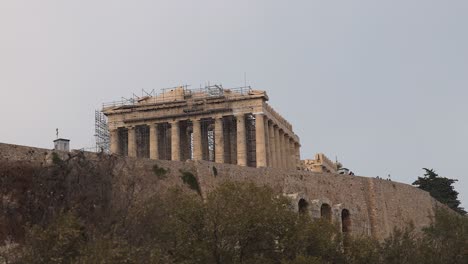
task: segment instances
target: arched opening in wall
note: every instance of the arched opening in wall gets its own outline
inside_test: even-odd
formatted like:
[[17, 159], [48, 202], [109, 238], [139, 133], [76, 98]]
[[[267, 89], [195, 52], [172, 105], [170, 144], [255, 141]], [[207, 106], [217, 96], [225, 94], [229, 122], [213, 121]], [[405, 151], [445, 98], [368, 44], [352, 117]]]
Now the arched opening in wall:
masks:
[[324, 202], [321, 206], [320, 213], [321, 211], [321, 218], [327, 220], [329, 222], [331, 222], [332, 218], [332, 210], [330, 205], [325, 203]]
[[349, 210], [345, 209], [343, 209], [341, 213], [342, 227], [342, 231], [343, 233], [347, 233], [350, 232], [351, 228], [351, 220]]
[[301, 214], [305, 214], [307, 213], [309, 204], [308, 203], [305, 199], [300, 199], [298, 203], [298, 212]]

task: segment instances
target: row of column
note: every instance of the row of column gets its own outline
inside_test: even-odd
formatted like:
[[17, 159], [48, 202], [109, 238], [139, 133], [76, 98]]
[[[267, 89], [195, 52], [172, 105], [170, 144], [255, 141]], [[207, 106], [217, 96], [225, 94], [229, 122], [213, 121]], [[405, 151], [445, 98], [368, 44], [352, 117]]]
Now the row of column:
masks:
[[[295, 168], [299, 162], [299, 144], [271, 120], [268, 120], [262, 112], [255, 114], [255, 143], [256, 167]], [[241, 166], [247, 166], [247, 150], [245, 114], [240, 114], [235, 116], [236, 124], [236, 133], [237, 164]], [[215, 117], [214, 122], [215, 154], [215, 162], [220, 163], [225, 163], [224, 156], [225, 142], [224, 138], [223, 117]], [[203, 160], [202, 147], [202, 138], [201, 123], [200, 119], [192, 119], [193, 155], [194, 160]], [[171, 136], [171, 160], [177, 161], [181, 160], [180, 144], [180, 130], [179, 121], [172, 121], [170, 130]], [[149, 124], [149, 155], [151, 159], [159, 159], [158, 134], [157, 124]], [[137, 151], [135, 127], [128, 127], [128, 156], [133, 157], [137, 157]], [[119, 136], [117, 130], [112, 130], [110, 135], [111, 141], [111, 153], [119, 153]]]
[[[295, 168], [299, 164], [300, 156], [300, 146], [290, 135], [286, 133], [278, 126], [274, 124], [273, 120], [262, 120], [263, 118], [259, 116], [260, 118], [257, 117], [256, 121], [257, 131], [257, 136], [265, 135], [266, 147], [266, 151], [264, 152], [266, 156], [266, 163], [268, 167], [285, 168]], [[259, 143], [263, 146], [263, 142], [261, 139]], [[264, 130], [264, 133], [261, 131]], [[262, 127], [262, 123], [264, 124]]]

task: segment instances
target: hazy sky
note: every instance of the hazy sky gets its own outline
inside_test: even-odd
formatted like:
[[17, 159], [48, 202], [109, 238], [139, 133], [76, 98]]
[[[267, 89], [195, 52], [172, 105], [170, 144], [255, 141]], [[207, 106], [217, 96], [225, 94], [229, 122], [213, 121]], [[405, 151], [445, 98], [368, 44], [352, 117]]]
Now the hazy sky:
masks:
[[244, 85], [244, 71], [251, 87], [269, 92], [270, 104], [292, 123], [302, 142], [302, 158], [312, 158], [315, 153], [323, 152], [333, 159], [337, 156], [342, 163], [360, 175], [385, 177], [390, 173], [393, 180], [410, 183], [423, 174], [423, 167], [434, 168], [440, 175], [460, 179], [456, 186], [464, 205], [468, 208], [468, 118], [468, 1], [464, 0], [318, 1], [232, 0], [151, 1], [85, 0], [76, 1], [52, 0], [0, 0], [0, 142], [51, 148], [56, 128], [60, 129], [60, 135], [71, 139], [72, 148], [91, 147], [94, 141], [94, 110], [100, 108], [102, 103], [141, 93], [141, 89], [149, 90], [188, 84], [197, 87], [208, 82], [230, 87]]

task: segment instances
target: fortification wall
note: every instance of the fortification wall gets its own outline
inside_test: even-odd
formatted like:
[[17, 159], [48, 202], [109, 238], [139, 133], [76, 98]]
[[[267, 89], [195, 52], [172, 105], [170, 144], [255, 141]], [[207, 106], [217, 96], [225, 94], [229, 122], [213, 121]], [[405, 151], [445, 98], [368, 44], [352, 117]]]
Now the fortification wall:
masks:
[[[189, 160], [185, 162], [129, 158], [90, 153], [85, 153], [86, 158], [100, 165], [100, 159], [113, 159], [111, 171], [113, 175], [111, 188], [113, 193], [112, 198], [116, 204], [123, 199], [131, 199], [137, 202], [143, 202], [157, 192], [163, 192], [172, 186], [180, 186], [186, 189], [180, 177], [182, 171], [189, 171], [197, 177], [203, 196], [206, 197], [209, 192], [225, 181], [250, 181], [261, 186], [269, 186], [279, 193], [283, 193], [292, 199], [292, 204], [297, 211], [299, 199], [304, 199], [309, 204], [308, 213], [314, 217], [320, 217], [320, 207], [324, 202], [332, 207], [332, 219], [341, 225], [341, 213], [343, 208], [349, 210], [351, 218], [351, 234], [356, 235], [371, 235], [378, 239], [382, 239], [388, 236], [395, 227], [403, 227], [410, 221], [419, 229], [430, 224], [430, 218], [434, 213], [434, 208], [439, 204], [426, 192], [409, 185], [385, 180], [356, 176], [329, 174], [283, 169], [242, 167], [234, 165]], [[23, 161], [32, 163], [42, 166], [48, 166], [51, 162], [52, 150], [48, 150], [14, 145], [0, 144], [0, 161]], [[169, 170], [164, 179], [156, 176], [153, 171], [154, 165]], [[57, 153], [64, 159], [72, 157], [75, 153]]]

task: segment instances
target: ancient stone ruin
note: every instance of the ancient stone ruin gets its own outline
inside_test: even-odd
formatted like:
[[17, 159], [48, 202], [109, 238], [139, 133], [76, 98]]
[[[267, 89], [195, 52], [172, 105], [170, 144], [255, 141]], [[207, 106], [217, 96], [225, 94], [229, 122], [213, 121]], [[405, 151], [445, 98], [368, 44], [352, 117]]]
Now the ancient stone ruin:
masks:
[[125, 156], [178, 161], [187, 159], [208, 161], [254, 167], [296, 168], [300, 165], [300, 139], [293, 131], [292, 125], [280, 115], [267, 103], [268, 97], [265, 91], [252, 90], [248, 87], [229, 89], [224, 89], [220, 86], [211, 86], [206, 88], [190, 90], [184, 87], [163, 90], [161, 94], [142, 97], [135, 100], [105, 104], [103, 112], [108, 118], [110, 134], [110, 147], [111, 153], [118, 154]]
[[[313, 159], [300, 160], [300, 141], [289, 122], [280, 115], [267, 103], [268, 99], [266, 92], [253, 90], [248, 87], [225, 89], [219, 86], [211, 86], [200, 89], [189, 89], [182, 87], [163, 90], [160, 94], [150, 93], [146, 96], [105, 104], [102, 110], [109, 120], [104, 129], [109, 130], [110, 156], [102, 149], [97, 153], [73, 151], [48, 150], [0, 143], [0, 163], [20, 167], [31, 167], [31, 171], [53, 170], [54, 159], [69, 161], [68, 174], [52, 179], [59, 182], [63, 181], [67, 190], [55, 190], [51, 193], [64, 192], [68, 198], [81, 188], [88, 194], [106, 194], [106, 204], [118, 208], [127, 199], [144, 202], [148, 198], [173, 186], [184, 186], [179, 173], [188, 171], [195, 177], [203, 197], [225, 181], [249, 181], [261, 186], [269, 186], [276, 192], [290, 198], [293, 210], [314, 218], [325, 218], [341, 227], [342, 232], [357, 236], [369, 235], [381, 240], [389, 236], [395, 228], [401, 228], [412, 222], [418, 231], [430, 224], [435, 208], [442, 205], [424, 191], [409, 185], [374, 178], [337, 174], [338, 165], [320, 153]], [[17, 187], [17, 179], [11, 179], [11, 173], [0, 166], [0, 176], [11, 181], [11, 186], [5, 186], [1, 191], [3, 208], [0, 214], [0, 223], [8, 223], [11, 215], [24, 218], [20, 209], [29, 202], [21, 196], [28, 192], [28, 186], [46, 186], [44, 177], [37, 176], [33, 179], [26, 174], [22, 175], [26, 183], [30, 181], [39, 183]], [[163, 179], [154, 176], [154, 166], [168, 172]], [[0, 231], [0, 240], [7, 232], [12, 229], [6, 224]], [[100, 176], [86, 178], [90, 167]], [[105, 183], [93, 184], [91, 180], [102, 180], [106, 178]], [[89, 179], [91, 183], [83, 186], [83, 179]], [[82, 182], [73, 186], [72, 182]], [[98, 186], [103, 190], [95, 191]]]

